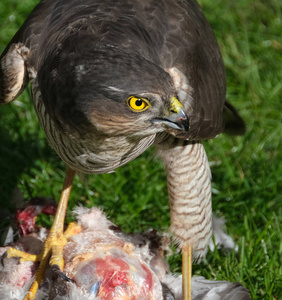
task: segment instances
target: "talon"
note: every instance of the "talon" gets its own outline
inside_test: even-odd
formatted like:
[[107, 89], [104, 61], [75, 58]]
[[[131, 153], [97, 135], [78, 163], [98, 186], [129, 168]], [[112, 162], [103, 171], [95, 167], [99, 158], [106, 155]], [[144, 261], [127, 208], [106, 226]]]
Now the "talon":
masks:
[[59, 277], [68, 282], [76, 283], [75, 282], [75, 281], [70, 278], [63, 273], [60, 269], [58, 265], [54, 264], [53, 266], [52, 264], [52, 270], [55, 275]]
[[2, 268], [4, 268], [4, 259], [7, 258], [7, 254], [8, 256], [7, 251], [1, 256], [0, 263]]

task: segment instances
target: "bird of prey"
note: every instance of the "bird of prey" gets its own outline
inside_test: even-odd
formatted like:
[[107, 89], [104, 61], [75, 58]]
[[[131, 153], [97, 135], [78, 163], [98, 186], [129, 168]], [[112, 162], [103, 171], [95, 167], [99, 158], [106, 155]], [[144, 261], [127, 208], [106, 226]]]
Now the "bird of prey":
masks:
[[[226, 91], [225, 72], [220, 51], [212, 30], [195, 0], [43, 0], [35, 8], [1, 55], [0, 82], [0, 103], [8, 103], [20, 95], [30, 81], [35, 111], [50, 144], [68, 167], [57, 214], [41, 255], [32, 259], [41, 261], [38, 271], [26, 299], [34, 299], [37, 288], [41, 281], [48, 261], [55, 268], [63, 269], [62, 249], [65, 243], [63, 232], [64, 219], [72, 182], [75, 172], [94, 174], [110, 172], [134, 159], [154, 143], [166, 167], [171, 214], [171, 231], [182, 249], [183, 265], [183, 299], [190, 299], [191, 262], [192, 248], [195, 259], [204, 257], [211, 234], [211, 176], [207, 158], [201, 140], [214, 138], [225, 129], [224, 113], [232, 120], [226, 125], [233, 130], [233, 125], [240, 118], [225, 97]], [[238, 132], [243, 131], [239, 125]]]

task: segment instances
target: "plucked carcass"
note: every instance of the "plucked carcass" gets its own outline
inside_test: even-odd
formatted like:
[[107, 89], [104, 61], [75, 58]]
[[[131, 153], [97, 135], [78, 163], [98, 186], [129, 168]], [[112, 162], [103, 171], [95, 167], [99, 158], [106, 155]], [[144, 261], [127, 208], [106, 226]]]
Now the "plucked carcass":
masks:
[[[116, 226], [108, 220], [101, 210], [96, 208], [88, 209], [79, 206], [75, 211], [79, 223], [71, 223], [65, 233], [69, 237], [63, 251], [63, 255], [65, 262], [64, 272], [65, 276], [59, 271], [56, 277], [50, 267], [47, 269], [46, 276], [39, 289], [36, 299], [53, 300], [82, 300], [86, 299], [115, 300], [143, 299], [148, 300], [182, 300], [182, 277], [171, 274], [163, 256], [164, 251], [168, 250], [169, 238], [165, 235], [161, 235], [152, 230], [142, 234], [125, 234]], [[24, 261], [14, 257], [7, 258], [7, 250], [11, 247], [7, 246], [0, 248], [1, 261], [0, 272], [0, 294], [7, 300], [22, 300], [38, 267], [38, 262]], [[248, 292], [241, 284], [224, 281], [209, 281], [202, 277], [192, 277], [192, 299], [245, 300], [250, 299]], [[20, 236], [18, 240], [14, 242], [13, 247], [36, 255], [42, 251], [43, 241], [48, 233], [47, 229], [35, 225], [31, 227], [28, 218], [34, 219], [36, 215], [28, 213], [34, 210], [35, 203], [31, 203], [17, 215], [19, 224], [27, 224], [29, 231], [21, 226]], [[39, 209], [35, 209], [38, 214], [43, 209], [48, 213], [54, 209], [49, 209], [48, 205], [44, 205]]]

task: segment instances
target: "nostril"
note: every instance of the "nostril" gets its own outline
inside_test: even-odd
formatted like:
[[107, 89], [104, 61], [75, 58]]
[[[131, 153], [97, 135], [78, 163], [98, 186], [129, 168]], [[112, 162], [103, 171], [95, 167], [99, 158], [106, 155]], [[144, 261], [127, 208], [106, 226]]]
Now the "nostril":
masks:
[[175, 114], [176, 114], [178, 113], [179, 112], [174, 109], [170, 109], [169, 112]]

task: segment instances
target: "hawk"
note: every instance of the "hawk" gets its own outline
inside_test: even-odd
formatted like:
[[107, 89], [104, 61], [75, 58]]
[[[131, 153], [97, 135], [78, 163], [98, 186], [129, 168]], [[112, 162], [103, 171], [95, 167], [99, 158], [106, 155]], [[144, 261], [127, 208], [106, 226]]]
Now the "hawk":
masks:
[[[218, 43], [196, 0], [43, 0], [34, 9], [2, 54], [0, 73], [0, 103], [8, 103], [20, 95], [30, 81], [35, 111], [50, 144], [67, 166], [66, 177], [56, 217], [40, 257], [40, 266], [26, 299], [34, 299], [37, 288], [40, 283], [50, 256], [50, 264], [63, 270], [62, 250], [64, 245], [63, 225], [70, 189], [75, 172], [94, 174], [110, 172], [134, 159], [152, 145], [156, 146], [166, 168], [171, 215], [171, 231], [182, 249], [183, 263], [183, 299], [190, 299], [191, 261], [192, 248], [195, 259], [204, 256], [212, 233], [211, 220], [211, 176], [207, 158], [201, 140], [214, 138], [225, 129], [224, 114], [228, 116], [227, 128], [239, 133], [244, 128], [236, 111], [226, 100], [225, 72]], [[233, 124], [240, 123], [235, 131]]]

